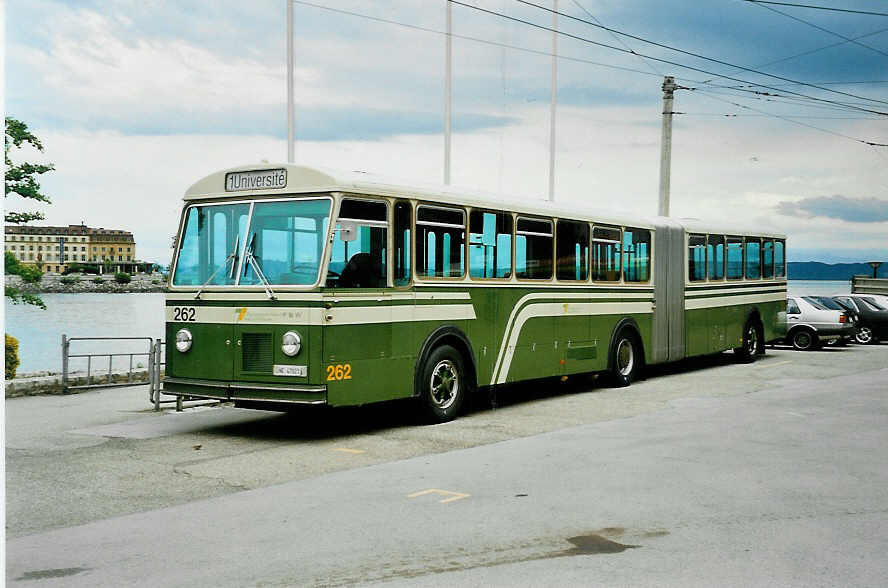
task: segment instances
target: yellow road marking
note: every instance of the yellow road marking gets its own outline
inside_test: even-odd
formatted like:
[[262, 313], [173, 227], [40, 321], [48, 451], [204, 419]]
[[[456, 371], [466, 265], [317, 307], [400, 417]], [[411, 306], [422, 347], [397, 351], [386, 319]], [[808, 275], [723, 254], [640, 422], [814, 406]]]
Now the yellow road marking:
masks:
[[439, 503], [444, 504], [472, 496], [467, 493], [462, 493], [436, 489], [428, 489], [426, 490], [420, 491], [407, 495], [408, 498], [414, 498], [429, 494], [439, 494], [445, 496], [451, 496], [439, 501]]
[[771, 363], [764, 365], [761, 366], [762, 369], [781, 365], [792, 363], [792, 360], [786, 360], [778, 362], [771, 364]]
[[334, 448], [335, 451], [338, 451], [346, 453], [355, 454], [361, 454], [365, 453], [365, 450], [354, 449], [346, 448]]

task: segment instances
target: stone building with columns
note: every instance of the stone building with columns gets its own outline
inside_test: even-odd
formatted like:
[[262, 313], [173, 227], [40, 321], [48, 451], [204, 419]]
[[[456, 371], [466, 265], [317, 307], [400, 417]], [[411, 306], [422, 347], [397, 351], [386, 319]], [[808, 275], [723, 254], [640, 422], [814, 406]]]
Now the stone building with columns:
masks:
[[82, 223], [65, 227], [51, 226], [6, 225], [4, 251], [14, 255], [20, 264], [36, 266], [45, 272], [63, 273], [71, 263], [98, 265], [105, 271], [123, 271], [136, 265], [136, 244], [131, 232], [122, 230], [89, 227]]

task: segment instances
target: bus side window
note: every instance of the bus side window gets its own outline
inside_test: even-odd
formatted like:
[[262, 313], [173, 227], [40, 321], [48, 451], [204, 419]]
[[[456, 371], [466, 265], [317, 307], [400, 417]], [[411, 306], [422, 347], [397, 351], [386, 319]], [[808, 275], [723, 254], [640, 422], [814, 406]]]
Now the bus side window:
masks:
[[738, 280], [743, 278], [743, 242], [742, 238], [736, 237], [727, 237], [726, 253], [727, 257], [726, 272], [728, 280]]
[[761, 278], [761, 240], [758, 238], [747, 237], [745, 241], [746, 245], [746, 279], [757, 279]]
[[553, 275], [553, 224], [551, 220], [535, 219], [523, 217], [518, 217], [516, 227], [516, 253], [517, 277], [525, 279], [551, 279]]
[[[329, 265], [327, 285], [343, 288], [374, 288], [385, 287], [387, 283], [387, 206], [385, 202], [354, 199], [349, 198], [342, 201]], [[348, 234], [349, 229], [353, 230], [355, 234]]]
[[614, 227], [594, 226], [592, 234], [592, 281], [620, 281], [621, 271], [620, 245], [622, 240], [621, 229]]
[[511, 278], [511, 252], [512, 216], [506, 213], [477, 210], [472, 210], [469, 219], [469, 269], [471, 278]]
[[702, 281], [706, 280], [706, 237], [702, 235], [689, 235], [688, 240], [688, 271], [689, 281]]
[[623, 237], [623, 262], [624, 280], [628, 282], [647, 282], [650, 277], [650, 248], [651, 238], [649, 230], [625, 227]]
[[466, 212], [461, 209], [422, 205], [417, 208], [415, 244], [416, 250], [416, 274], [421, 277], [460, 278], [464, 275], [464, 244], [466, 225]]
[[411, 280], [411, 223], [412, 211], [410, 203], [405, 201], [398, 201], [394, 209], [394, 257], [393, 261], [394, 267], [394, 286], [407, 286]]
[[770, 278], [774, 277], [774, 241], [770, 240], [764, 240], [762, 244], [762, 259], [763, 261], [761, 274], [763, 278]]
[[557, 224], [556, 241], [557, 280], [584, 281], [588, 279], [589, 225], [585, 223], [559, 220]]
[[785, 277], [785, 243], [781, 240], [777, 240], [775, 243], [775, 277], [780, 278]]
[[725, 237], [722, 235], [708, 235], [707, 254], [708, 274], [709, 280], [722, 280], [724, 276], [725, 242]]

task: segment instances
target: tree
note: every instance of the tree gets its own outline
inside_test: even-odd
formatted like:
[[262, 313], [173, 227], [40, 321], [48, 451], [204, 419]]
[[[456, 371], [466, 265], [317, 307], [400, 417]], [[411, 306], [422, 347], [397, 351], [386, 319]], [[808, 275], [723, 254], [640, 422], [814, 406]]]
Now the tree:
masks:
[[[19, 149], [26, 143], [42, 152], [43, 146], [39, 139], [29, 131], [26, 123], [10, 117], [5, 117], [5, 198], [14, 193], [24, 198], [48, 203], [52, 201], [41, 190], [38, 176], [55, 169], [53, 164], [36, 164], [24, 162], [14, 166], [9, 157], [11, 146]], [[20, 275], [25, 282], [39, 283], [42, 274], [39, 268], [31, 268], [21, 265], [16, 258], [8, 253], [5, 256], [5, 273]], [[6, 295], [15, 304], [23, 303], [35, 305], [45, 309], [45, 305], [39, 297], [33, 294], [25, 293], [14, 287], [10, 287], [5, 290]], [[45, 216], [39, 212], [16, 212], [6, 211], [4, 220], [8, 224], [24, 224], [34, 220], [42, 220]]]
[[[16, 194], [24, 198], [50, 203], [50, 199], [40, 191], [40, 185], [36, 177], [56, 168], [51, 164], [36, 164], [25, 162], [14, 166], [9, 157], [11, 147], [21, 148], [24, 143], [29, 144], [38, 150], [42, 152], [43, 148], [42, 144], [36, 136], [30, 133], [26, 124], [11, 117], [5, 117], [5, 163], [6, 167], [5, 184], [5, 196]], [[23, 224], [35, 220], [41, 220], [45, 218], [41, 212], [7, 212], [5, 214], [5, 222], [9, 224]]]

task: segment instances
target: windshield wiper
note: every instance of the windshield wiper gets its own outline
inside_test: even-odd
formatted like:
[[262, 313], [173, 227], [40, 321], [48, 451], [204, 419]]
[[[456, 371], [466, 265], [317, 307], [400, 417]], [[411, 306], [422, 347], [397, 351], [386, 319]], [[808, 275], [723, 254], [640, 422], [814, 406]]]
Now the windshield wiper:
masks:
[[229, 261], [233, 261], [229, 275], [230, 280], [235, 272], [239, 239], [239, 235], [236, 235], [233, 251], [225, 260], [222, 265], [217, 268], [201, 286], [193, 299], [199, 299], [200, 296], [203, 290], [213, 279], [217, 273], [228, 265]]
[[269, 299], [274, 300], [277, 298], [271, 289], [269, 281], [261, 269], [258, 261], [253, 254], [253, 250], [257, 233], [253, 233], [245, 253], [245, 259], [246, 263], [243, 276], [246, 276], [247, 266], [252, 267], [254, 271], [261, 281], [267, 295]]

